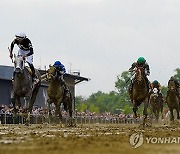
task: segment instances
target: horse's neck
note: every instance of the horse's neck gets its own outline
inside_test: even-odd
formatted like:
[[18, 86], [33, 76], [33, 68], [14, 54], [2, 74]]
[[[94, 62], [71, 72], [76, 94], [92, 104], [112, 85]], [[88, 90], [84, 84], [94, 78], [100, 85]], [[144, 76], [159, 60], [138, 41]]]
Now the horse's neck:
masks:
[[56, 78], [51, 81], [50, 80], [50, 84], [54, 86], [58, 86], [62, 84], [61, 83], [60, 79], [56, 77]]
[[167, 96], [171, 98], [177, 97], [177, 95], [175, 91], [168, 90], [168, 92]]
[[136, 85], [136, 86], [141, 88], [146, 87], [147, 87], [147, 85], [145, 79], [141, 79], [143, 80], [138, 82], [137, 80], [134, 81], [134, 85]]

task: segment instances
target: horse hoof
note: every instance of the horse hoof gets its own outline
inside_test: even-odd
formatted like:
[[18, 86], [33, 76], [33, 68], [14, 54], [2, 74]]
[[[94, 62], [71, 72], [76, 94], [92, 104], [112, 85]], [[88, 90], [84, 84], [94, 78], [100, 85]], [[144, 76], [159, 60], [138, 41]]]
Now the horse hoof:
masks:
[[25, 126], [29, 126], [30, 125], [27, 121], [25, 124]]

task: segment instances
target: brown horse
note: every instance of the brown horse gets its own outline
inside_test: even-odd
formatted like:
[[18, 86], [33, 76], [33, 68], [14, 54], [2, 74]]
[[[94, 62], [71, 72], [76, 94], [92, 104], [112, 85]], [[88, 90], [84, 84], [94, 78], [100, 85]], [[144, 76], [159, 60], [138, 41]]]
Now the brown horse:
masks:
[[[60, 118], [61, 122], [62, 120], [62, 116], [60, 108], [61, 104], [62, 102], [64, 106], [64, 109], [69, 111], [70, 121], [71, 123], [69, 124], [72, 124], [72, 96], [69, 90], [70, 95], [69, 96], [65, 95], [65, 89], [62, 83], [62, 81], [61, 77], [58, 76], [57, 69], [53, 66], [49, 65], [49, 69], [47, 70], [47, 74], [45, 74], [46, 79], [49, 81], [49, 84], [47, 92], [48, 92], [48, 98], [49, 114], [51, 114], [50, 104], [54, 103], [55, 107], [55, 115]], [[43, 75], [41, 78], [42, 78], [45, 76]]]
[[179, 113], [180, 109], [179, 99], [178, 96], [175, 83], [173, 80], [169, 80], [168, 85], [168, 89], [166, 99], [166, 101], [170, 111], [170, 119], [173, 123], [174, 121], [174, 117], [173, 112], [174, 108], [177, 112], [177, 119], [180, 119]]
[[142, 104], [140, 103], [144, 102], [144, 108], [143, 113], [144, 117], [143, 121], [143, 125], [145, 125], [145, 122], [147, 118], [147, 110], [148, 106], [149, 92], [148, 83], [146, 82], [149, 82], [145, 75], [145, 72], [143, 67], [137, 67], [137, 69], [135, 71], [135, 77], [133, 81], [132, 90], [129, 90], [129, 93], [131, 101], [133, 105], [133, 111], [136, 119], [137, 117], [137, 113], [136, 113], [138, 109], [138, 107]]
[[149, 102], [151, 111], [151, 116], [152, 118], [154, 113], [156, 120], [157, 122], [159, 119], [159, 112], [161, 112], [162, 116], [163, 119], [163, 103], [164, 101], [162, 95], [158, 93], [158, 89], [156, 88], [154, 88], [151, 95], [150, 96]]

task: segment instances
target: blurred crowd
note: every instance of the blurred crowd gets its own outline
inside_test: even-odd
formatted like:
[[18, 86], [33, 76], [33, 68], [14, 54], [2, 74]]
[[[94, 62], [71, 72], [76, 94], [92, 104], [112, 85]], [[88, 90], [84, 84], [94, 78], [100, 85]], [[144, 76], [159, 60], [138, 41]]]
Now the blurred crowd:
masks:
[[[80, 112], [76, 111], [75, 114], [75, 116], [82, 117], [91, 117], [98, 118], [96, 117], [102, 118], [108, 120], [115, 118], [123, 119], [126, 118], [133, 118], [133, 115], [132, 114], [128, 114], [126, 115], [122, 113], [118, 114], [113, 114], [109, 112], [105, 112], [105, 113], [98, 114], [94, 112], [93, 113], [91, 112]], [[42, 107], [34, 106], [32, 111], [32, 115], [43, 115], [48, 114], [48, 108], [46, 107]], [[12, 105], [6, 106], [8, 105], [0, 105], [0, 114], [11, 114], [13, 113], [13, 109]], [[62, 116], [65, 116], [69, 114], [66, 111], [62, 110]], [[52, 115], [55, 115], [55, 109], [56, 108], [52, 107], [51, 112]], [[20, 108], [19, 111], [19, 112], [23, 113], [25, 110], [24, 108]]]
[[[77, 117], [81, 117], [86, 118], [84, 117], [93, 118], [99, 118], [107, 120], [116, 119], [131, 119], [133, 118], [133, 114], [127, 114], [121, 113], [117, 114], [113, 114], [109, 112], [105, 112], [105, 113], [98, 114], [94, 112], [93, 113], [88, 111], [86, 112], [79, 112], [76, 110], [74, 115]], [[46, 107], [42, 107], [34, 106], [32, 111], [32, 115], [36, 116], [36, 115], [38, 116], [43, 115], [47, 115], [48, 113], [48, 108]], [[9, 115], [13, 114], [13, 107], [12, 105], [6, 106], [8, 105], [0, 105], [0, 114], [5, 114]], [[63, 117], [64, 116], [68, 116], [68, 114], [67, 112], [63, 110], [63, 106], [61, 112]], [[168, 110], [164, 109], [164, 114], [166, 116], [164, 117], [169, 116], [169, 114]], [[51, 109], [51, 114], [54, 115], [55, 115], [55, 109], [53, 106]], [[25, 109], [26, 108], [20, 108], [19, 111], [19, 113], [24, 113]], [[138, 114], [138, 118], [140, 119], [143, 117], [139, 115]]]

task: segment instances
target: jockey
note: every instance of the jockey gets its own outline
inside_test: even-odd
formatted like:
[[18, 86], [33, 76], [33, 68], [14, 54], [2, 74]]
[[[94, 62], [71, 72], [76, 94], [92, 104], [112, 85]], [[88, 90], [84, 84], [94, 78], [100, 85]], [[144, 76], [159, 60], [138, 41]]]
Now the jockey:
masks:
[[64, 65], [59, 61], [57, 61], [52, 65], [57, 69], [58, 77], [59, 75], [61, 82], [62, 80], [62, 84], [63, 84], [65, 88], [65, 92], [68, 97], [69, 95], [69, 90], [68, 86], [63, 78], [63, 75], [66, 74], [66, 70]]
[[[145, 76], [146, 74], [145, 78], [146, 76], [146, 82], [147, 80], [149, 91], [151, 88], [150, 83], [147, 77], [148, 76], [150, 75], [150, 70], [149, 66], [144, 57], [139, 57], [137, 61], [138, 62], [134, 62], [129, 70], [129, 72], [134, 72], [137, 67], [143, 67], [145, 71]], [[134, 77], [133, 77], [131, 81], [129, 89], [132, 90], [133, 81]]]
[[[26, 61], [28, 64], [32, 72], [32, 77], [34, 85], [35, 84], [39, 82], [39, 80], [36, 75], [35, 73], [35, 69], [33, 65], [33, 53], [34, 55], [32, 44], [31, 42], [27, 37], [25, 33], [22, 32], [15, 35], [16, 38], [12, 41], [10, 49], [10, 56], [11, 60], [13, 56], [13, 54], [12, 54], [15, 43], [19, 48], [18, 55], [23, 56], [24, 61], [26, 58]], [[14, 75], [13, 77], [12, 81], [14, 79]]]
[[162, 95], [161, 90], [162, 88], [160, 83], [156, 80], [154, 80], [151, 84], [152, 90], [155, 88], [157, 88], [158, 92], [158, 95], [159, 93], [161, 97]]
[[64, 75], [66, 72], [65, 66], [59, 61], [56, 61], [53, 65], [58, 71], [58, 73], [61, 73], [58, 75]]

